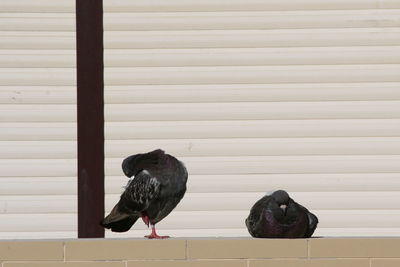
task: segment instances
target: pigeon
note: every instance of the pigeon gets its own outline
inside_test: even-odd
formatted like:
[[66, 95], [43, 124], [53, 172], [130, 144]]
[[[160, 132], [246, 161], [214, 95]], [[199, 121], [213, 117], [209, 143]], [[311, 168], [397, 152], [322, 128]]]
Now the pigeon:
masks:
[[188, 174], [184, 164], [171, 155], [167, 154], [161, 148], [148, 153], [132, 155], [123, 160], [122, 165], [122, 170], [127, 177], [131, 178], [126, 186], [124, 191], [121, 196], [119, 201], [108, 215], [100, 223], [102, 226], [115, 232], [127, 232], [140, 217], [147, 226], [151, 225], [152, 229], [151, 234], [144, 237], [151, 239], [158, 239], [167, 238], [170, 236], [159, 236], [156, 232], [155, 225], [168, 215], [177, 205], [183, 197], [186, 191], [186, 183], [188, 178]]
[[248, 217], [245, 221], [248, 230], [251, 235], [256, 238], [308, 238], [312, 236], [318, 224], [318, 218], [304, 207], [297, 203], [292, 199], [291, 199], [286, 191], [282, 190], [278, 190], [269, 195], [267, 195], [257, 201], [251, 209]]

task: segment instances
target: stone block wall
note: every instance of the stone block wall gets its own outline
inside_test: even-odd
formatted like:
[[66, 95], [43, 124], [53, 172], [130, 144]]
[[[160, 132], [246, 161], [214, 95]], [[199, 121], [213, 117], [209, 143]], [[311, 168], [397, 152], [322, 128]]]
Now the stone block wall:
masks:
[[163, 240], [127, 239], [92, 239], [74, 240], [0, 241], [0, 261], [2, 267], [161, 267], [184, 267], [188, 266], [199, 267], [227, 266], [234, 267], [376, 267], [400, 267], [400, 238], [321, 238], [282, 240], [238, 238], [173, 239]]

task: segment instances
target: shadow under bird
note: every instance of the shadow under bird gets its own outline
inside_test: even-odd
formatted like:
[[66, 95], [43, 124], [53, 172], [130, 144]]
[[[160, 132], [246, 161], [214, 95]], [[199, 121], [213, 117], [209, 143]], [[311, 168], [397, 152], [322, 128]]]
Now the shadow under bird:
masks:
[[257, 201], [251, 209], [248, 217], [245, 221], [248, 230], [251, 236], [258, 238], [308, 238], [312, 236], [318, 224], [318, 218], [307, 209], [290, 198], [287, 192], [283, 190], [278, 190], [269, 195], [267, 195]]
[[102, 220], [101, 225], [115, 232], [127, 232], [140, 217], [147, 226], [151, 225], [152, 231], [150, 235], [144, 236], [148, 238], [166, 238], [169, 236], [161, 236], [157, 235], [155, 225], [169, 214], [177, 205], [183, 197], [186, 191], [186, 185], [188, 174], [184, 164], [171, 155], [167, 154], [162, 150], [159, 149], [148, 153], [132, 155], [123, 160], [122, 167], [124, 173], [127, 177], [131, 178], [128, 183], [118, 202], [112, 210], [109, 215]]

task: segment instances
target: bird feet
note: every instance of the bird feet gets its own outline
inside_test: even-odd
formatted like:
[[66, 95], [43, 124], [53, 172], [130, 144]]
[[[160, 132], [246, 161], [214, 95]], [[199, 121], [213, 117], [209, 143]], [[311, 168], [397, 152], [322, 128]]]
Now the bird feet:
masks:
[[168, 236], [159, 236], [156, 232], [155, 226], [152, 226], [152, 231], [150, 235], [143, 236], [149, 239], [165, 239], [170, 237]]
[[160, 236], [156, 234], [151, 234], [149, 235], [143, 236], [149, 239], [165, 239], [171, 237], [169, 236]]

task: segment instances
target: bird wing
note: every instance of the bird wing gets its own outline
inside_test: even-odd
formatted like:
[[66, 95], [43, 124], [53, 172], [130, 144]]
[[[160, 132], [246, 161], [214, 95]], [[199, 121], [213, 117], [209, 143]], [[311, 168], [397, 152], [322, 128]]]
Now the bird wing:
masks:
[[160, 186], [161, 184], [157, 178], [152, 176], [148, 171], [142, 170], [132, 179], [128, 183], [124, 192], [121, 196], [120, 203], [120, 209], [124, 210], [130, 213], [140, 212], [144, 210], [148, 207], [152, 200], [158, 197], [160, 193]]
[[298, 207], [299, 211], [301, 211], [305, 214], [307, 215], [308, 221], [308, 226], [305, 234], [304, 237], [307, 238], [311, 237], [315, 230], [316, 230], [318, 222], [319, 222], [317, 217], [306, 208], [303, 206], [297, 203], [296, 203]]
[[245, 221], [245, 223], [249, 231], [254, 231], [262, 222], [265, 217], [264, 214], [268, 206], [271, 199], [271, 196], [267, 195], [262, 198], [255, 203], [251, 209], [248, 217]]
[[162, 150], [158, 149], [151, 152], [142, 154], [137, 154], [130, 156], [123, 160], [122, 167], [122, 169], [124, 173], [127, 177], [135, 176], [140, 172], [143, 170], [151, 168], [154, 166], [158, 165], [161, 158], [165, 156], [165, 152]]
[[318, 223], [318, 219], [313, 213], [309, 212], [306, 214], [308, 215], [309, 223], [307, 231], [305, 235], [305, 238], [307, 238], [311, 237], [314, 232], [316, 228]]

